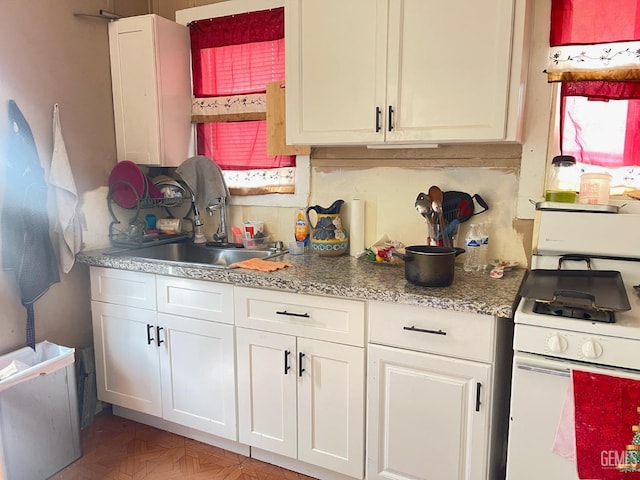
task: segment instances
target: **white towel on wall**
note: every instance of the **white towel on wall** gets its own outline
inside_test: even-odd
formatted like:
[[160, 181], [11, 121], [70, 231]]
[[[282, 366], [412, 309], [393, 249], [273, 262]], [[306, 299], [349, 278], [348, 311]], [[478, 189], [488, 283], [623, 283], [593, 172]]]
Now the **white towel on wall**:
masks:
[[48, 183], [54, 188], [55, 205], [49, 210], [54, 212], [56, 220], [55, 230], [58, 235], [59, 260], [63, 273], [68, 273], [74, 265], [76, 253], [80, 251], [82, 240], [81, 227], [77, 210], [78, 198], [76, 187], [62, 133], [59, 116], [59, 106], [55, 103], [53, 115], [53, 151]]

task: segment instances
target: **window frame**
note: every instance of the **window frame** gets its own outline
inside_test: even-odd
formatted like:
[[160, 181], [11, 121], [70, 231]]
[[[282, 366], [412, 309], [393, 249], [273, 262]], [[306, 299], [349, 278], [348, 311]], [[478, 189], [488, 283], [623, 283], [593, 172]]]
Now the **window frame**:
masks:
[[[229, 204], [241, 206], [267, 206], [303, 208], [308, 204], [310, 192], [310, 155], [296, 155], [295, 194], [272, 194], [241, 196], [235, 195], [229, 196]], [[274, 8], [285, 6], [285, 2], [281, 0], [229, 0], [223, 2], [205, 5], [176, 11], [176, 22], [185, 26], [192, 21]], [[195, 149], [195, 125], [192, 129], [192, 151]]]

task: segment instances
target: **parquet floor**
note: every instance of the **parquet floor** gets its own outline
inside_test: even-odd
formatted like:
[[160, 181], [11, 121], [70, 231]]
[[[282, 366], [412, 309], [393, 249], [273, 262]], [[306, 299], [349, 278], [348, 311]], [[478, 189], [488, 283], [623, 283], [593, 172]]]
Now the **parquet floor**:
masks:
[[50, 480], [170, 480], [176, 479], [205, 480], [312, 480], [312, 478], [190, 439], [113, 415], [106, 409], [96, 417], [92, 425], [81, 431], [81, 441], [83, 456], [65, 469], [53, 476]]

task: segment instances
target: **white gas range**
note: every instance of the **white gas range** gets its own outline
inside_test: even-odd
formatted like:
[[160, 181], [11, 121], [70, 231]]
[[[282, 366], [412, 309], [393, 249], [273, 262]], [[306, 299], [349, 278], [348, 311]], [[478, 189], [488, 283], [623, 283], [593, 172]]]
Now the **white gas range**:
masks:
[[[575, 463], [552, 452], [572, 371], [577, 370], [640, 380], [640, 297], [634, 286], [640, 284], [640, 213], [625, 207], [616, 214], [541, 210], [537, 212], [534, 234], [534, 254], [532, 260], [532, 275], [537, 269], [550, 271], [557, 269], [562, 256], [587, 256], [593, 272], [620, 272], [621, 284], [629, 303], [628, 310], [614, 312], [612, 318], [590, 309], [592, 298], [585, 300], [586, 309], [537, 303], [534, 298], [523, 298], [518, 305], [514, 318], [514, 354], [507, 469], [507, 479], [512, 480], [546, 479], [568, 480], [579, 479]], [[560, 263], [563, 269], [588, 273], [586, 260], [564, 260]], [[593, 287], [595, 294], [601, 293], [596, 282]]]

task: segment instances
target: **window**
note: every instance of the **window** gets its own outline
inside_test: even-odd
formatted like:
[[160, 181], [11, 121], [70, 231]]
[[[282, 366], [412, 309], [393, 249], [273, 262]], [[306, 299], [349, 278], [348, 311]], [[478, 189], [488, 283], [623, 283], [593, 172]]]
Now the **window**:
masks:
[[640, 188], [640, 86], [640, 11], [637, 0], [611, 0], [605, 3], [598, 0], [552, 0], [549, 64], [548, 71], [549, 81], [561, 82], [558, 116], [558, 135], [560, 152], [576, 157], [581, 172], [608, 171], [612, 174], [612, 185]]
[[[228, 24], [220, 37], [225, 43], [199, 49], [203, 54], [193, 61], [194, 91], [194, 105], [201, 104], [226, 112], [216, 122], [198, 123], [198, 152], [213, 158], [220, 164], [232, 194], [231, 203], [238, 205], [303, 206], [307, 204], [309, 188], [309, 156], [287, 157], [266, 157], [265, 114], [265, 88], [267, 81], [284, 79], [284, 42], [282, 34], [260, 40], [246, 36], [249, 29], [238, 27], [236, 23], [247, 13], [263, 12], [267, 15], [282, 6], [282, 0], [248, 0], [242, 2], [230, 1], [196, 7], [175, 12], [178, 23], [189, 24], [195, 21], [216, 22], [223, 16]], [[286, 194], [237, 196], [243, 194], [255, 192], [252, 185], [246, 186], [246, 180], [250, 182], [258, 181], [262, 191], [287, 191], [281, 184], [295, 186], [295, 194]], [[258, 27], [263, 27], [266, 21], [262, 18], [258, 20]], [[245, 189], [233, 186], [245, 181]], [[276, 184], [275, 188], [262, 188], [265, 184]], [[239, 139], [251, 139], [240, 146]], [[251, 66], [249, 75], [238, 72], [250, 70], [246, 66]], [[208, 70], [202, 74], [202, 64]], [[206, 79], [203, 83], [195, 78]], [[279, 28], [283, 32], [282, 21]]]

